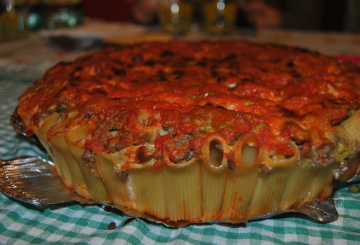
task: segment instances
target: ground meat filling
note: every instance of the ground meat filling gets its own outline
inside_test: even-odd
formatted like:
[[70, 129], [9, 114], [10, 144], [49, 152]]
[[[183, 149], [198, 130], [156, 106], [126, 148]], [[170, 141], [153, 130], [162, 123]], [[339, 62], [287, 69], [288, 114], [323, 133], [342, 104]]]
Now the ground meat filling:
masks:
[[116, 169], [115, 168], [114, 173], [120, 177], [121, 179], [126, 180], [127, 180], [129, 175], [128, 174], [126, 171], [121, 171], [120, 169]]
[[94, 157], [93, 151], [85, 150], [82, 156], [81, 157], [82, 160], [87, 162], [88, 166], [88, 167], [92, 168], [94, 165], [95, 160]]
[[313, 162], [318, 165], [329, 165], [336, 162], [336, 160], [335, 158], [330, 156], [330, 153], [337, 148], [334, 147], [336, 146], [329, 146], [327, 145], [322, 148], [323, 149], [312, 150], [310, 153], [310, 157]]
[[192, 135], [184, 135], [180, 137], [179, 137], [177, 141], [175, 142], [175, 146], [180, 147], [178, 146], [183, 146], [184, 144], [190, 140], [191, 136]]
[[[143, 43], [120, 47], [106, 49], [68, 63], [60, 63], [47, 71], [44, 77], [40, 79], [19, 98], [19, 115], [27, 120], [26, 130], [29, 134], [53, 113], [60, 113], [60, 121], [66, 123], [65, 134], [78, 125], [85, 125], [89, 131], [86, 140], [86, 150], [81, 158], [90, 166], [94, 163], [92, 152], [113, 154], [132, 146], [140, 146], [154, 144], [155, 151], [151, 157], [159, 161], [166, 150], [172, 162], [177, 163], [201, 157], [201, 150], [206, 138], [212, 134], [222, 138], [230, 148], [246, 133], [256, 134], [266, 149], [270, 149], [278, 156], [291, 156], [294, 152], [290, 145], [293, 141], [298, 145], [302, 156], [311, 158], [315, 164], [328, 165], [337, 161], [330, 153], [344, 140], [336, 137], [329, 143], [328, 137], [333, 134], [334, 128], [360, 108], [360, 91], [354, 88], [359, 87], [360, 74], [355, 66], [339, 62], [336, 58], [325, 56], [315, 52], [290, 47], [233, 40], [218, 41], [151, 43]], [[357, 154], [360, 144], [357, 140], [352, 146], [349, 157], [353, 158]], [[149, 116], [143, 123], [133, 119], [143, 112]], [[229, 159], [229, 169], [235, 169], [236, 165]], [[141, 154], [139, 158], [147, 160], [149, 156]], [[220, 143], [217, 148], [222, 151]]]
[[260, 167], [259, 170], [261, 173], [267, 175], [271, 173], [271, 170], [267, 167], [263, 165], [263, 166]]

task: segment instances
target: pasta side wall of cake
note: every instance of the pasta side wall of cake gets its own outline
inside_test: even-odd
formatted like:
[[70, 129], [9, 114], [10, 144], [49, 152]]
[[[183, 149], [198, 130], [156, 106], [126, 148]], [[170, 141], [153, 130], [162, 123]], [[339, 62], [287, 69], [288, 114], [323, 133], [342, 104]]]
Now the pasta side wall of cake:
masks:
[[65, 185], [86, 198], [124, 206], [156, 217], [163, 220], [177, 221], [206, 222], [214, 220], [236, 222], [244, 221], [251, 217], [298, 208], [326, 199], [331, 195], [334, 181], [351, 179], [359, 170], [360, 106], [360, 72], [356, 66], [304, 49], [274, 45], [231, 40], [221, 41], [146, 43], [108, 49], [81, 57], [74, 62], [58, 64], [51, 69], [19, 98], [18, 112], [28, 135], [35, 134], [53, 159], [59, 176], [63, 179]]

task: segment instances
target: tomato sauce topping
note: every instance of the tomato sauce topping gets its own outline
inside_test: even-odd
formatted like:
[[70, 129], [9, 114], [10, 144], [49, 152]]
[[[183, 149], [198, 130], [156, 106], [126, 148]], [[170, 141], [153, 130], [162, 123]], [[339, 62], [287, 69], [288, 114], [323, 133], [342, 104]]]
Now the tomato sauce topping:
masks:
[[90, 128], [85, 150], [97, 150], [110, 154], [133, 145], [155, 142], [155, 151], [152, 156], [157, 158], [157, 166], [161, 166], [162, 152], [167, 151], [171, 161], [177, 162], [197, 157], [201, 154], [201, 147], [207, 134], [216, 134], [223, 137], [230, 146], [245, 133], [254, 132], [262, 138], [265, 147], [279, 155], [289, 155], [293, 153], [289, 144], [292, 140], [302, 148], [302, 155], [309, 155], [312, 151], [333, 143], [327, 136], [337, 124], [346, 119], [350, 111], [360, 109], [360, 76], [359, 69], [353, 65], [342, 63], [336, 59], [303, 49], [283, 46], [231, 40], [223, 41], [144, 43], [121, 47], [113, 47], [78, 58], [75, 62], [58, 64], [51, 69], [19, 98], [19, 113], [25, 122], [25, 126], [31, 129], [38, 126], [40, 121], [52, 113], [60, 113], [64, 119], [70, 121], [69, 125], [82, 124]]

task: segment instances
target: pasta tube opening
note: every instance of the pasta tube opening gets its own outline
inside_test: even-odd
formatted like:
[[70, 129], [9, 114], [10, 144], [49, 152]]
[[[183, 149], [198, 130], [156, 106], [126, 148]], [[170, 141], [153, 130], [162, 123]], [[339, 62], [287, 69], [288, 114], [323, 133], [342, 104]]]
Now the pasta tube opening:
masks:
[[235, 155], [235, 159], [236, 168], [245, 168], [243, 169], [249, 168], [256, 165], [261, 162], [262, 158], [262, 143], [261, 141], [255, 134], [251, 133], [246, 133], [236, 142], [233, 148]]
[[160, 120], [160, 116], [157, 112], [152, 114], [147, 111], [148, 110], [142, 109], [133, 113], [130, 118], [131, 126], [130, 128], [135, 132], [140, 132], [144, 133], [145, 132], [149, 134], [150, 136], [150, 141], [153, 142], [158, 134], [161, 127]]
[[39, 128], [40, 133], [44, 135], [44, 132], [46, 135], [46, 133], [49, 129], [55, 125], [60, 122], [60, 115], [58, 113], [54, 113], [45, 118], [42, 122], [41, 126]]
[[68, 124], [67, 122], [63, 121], [61, 122], [60, 122], [51, 127], [48, 131], [48, 138], [55, 137], [56, 135], [63, 134]]
[[334, 157], [337, 161], [340, 161], [344, 159], [349, 156], [350, 153], [352, 148], [352, 143], [350, 138], [348, 134], [344, 129], [343, 127], [339, 126], [335, 128], [335, 150], [334, 150], [330, 153], [330, 157]]
[[289, 166], [298, 164], [298, 162], [300, 158], [300, 152], [295, 142], [290, 142], [289, 144], [293, 150], [293, 154], [288, 156], [277, 155], [276, 152], [274, 152], [266, 151], [264, 155], [264, 165], [269, 169], [271, 169], [275, 167], [287, 167]]
[[144, 125], [145, 126], [150, 126], [153, 122], [154, 118], [152, 115], [145, 113], [147, 114], [143, 113], [142, 113], [137, 116], [137, 121]]
[[229, 147], [221, 136], [215, 135], [210, 135], [205, 141], [202, 147], [202, 152], [201, 156], [202, 160], [206, 166], [213, 170], [218, 171], [219, 171], [226, 168], [228, 163], [227, 158], [228, 153], [229, 155]]
[[257, 147], [249, 144], [244, 144], [241, 150], [242, 159], [245, 163], [249, 164], [255, 161], [258, 155], [258, 151], [259, 152]]
[[77, 126], [69, 131], [66, 138], [69, 142], [76, 142], [86, 138], [88, 134], [88, 128], [84, 126]]
[[212, 141], [211, 141], [209, 146], [210, 156], [210, 162], [211, 166], [215, 167], [219, 167], [222, 165], [224, 156], [222, 149], [222, 144], [215, 140]]

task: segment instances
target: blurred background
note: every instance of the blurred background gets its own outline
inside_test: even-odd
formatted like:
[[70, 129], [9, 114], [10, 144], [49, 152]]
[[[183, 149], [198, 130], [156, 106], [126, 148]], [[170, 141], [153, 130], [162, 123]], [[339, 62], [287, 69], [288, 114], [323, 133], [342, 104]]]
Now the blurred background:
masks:
[[360, 32], [360, 0], [354, 0], [192, 0], [70, 0], [0, 0], [0, 40], [9, 40], [25, 36], [30, 32], [34, 32], [44, 29], [53, 29], [67, 27], [81, 26], [87, 18], [112, 22], [135, 23], [150, 26], [160, 26], [163, 31], [181, 34], [191, 31], [205, 31], [209, 33], [220, 34], [229, 33], [233, 30], [241, 28], [257, 30], [267, 28], [300, 29], [345, 32]]
[[12, 60], [29, 63], [38, 60], [70, 60], [84, 52], [100, 49], [109, 45], [120, 45], [144, 41], [195, 40], [226, 38], [245, 39], [254, 41], [275, 43], [295, 46], [299, 46], [331, 55], [346, 55], [360, 64], [360, 34], [360, 0], [0, 0], [0, 60]]
[[[303, 29], [333, 31], [356, 32], [360, 32], [360, 1], [356, 0], [243, 0], [225, 1], [203, 0], [184, 1], [154, 0], [84, 0], [83, 2], [85, 15], [93, 18], [97, 18], [112, 21], [134, 21], [147, 24], [154, 24], [159, 20], [159, 16], [153, 13], [159, 14], [156, 5], [162, 2], [179, 3], [180, 9], [182, 4], [189, 4], [193, 6], [193, 17], [195, 20], [200, 19], [204, 19], [209, 12], [205, 5], [223, 6], [221, 4], [229, 5], [236, 6], [236, 27], [263, 28], [280, 28]], [[213, 15], [217, 15], [216, 11], [214, 11]]]

